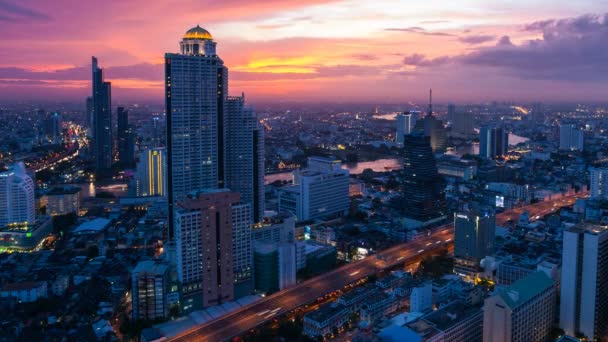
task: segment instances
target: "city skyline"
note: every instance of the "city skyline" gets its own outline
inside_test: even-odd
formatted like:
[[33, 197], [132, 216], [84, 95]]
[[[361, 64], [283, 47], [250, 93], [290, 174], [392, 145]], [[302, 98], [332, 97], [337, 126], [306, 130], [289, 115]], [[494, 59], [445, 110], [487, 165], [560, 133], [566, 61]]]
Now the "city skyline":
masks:
[[597, 72], [605, 68], [606, 51], [596, 48], [608, 41], [608, 18], [602, 10], [607, 1], [579, 1], [485, 2], [474, 0], [461, 1], [457, 4], [430, 2], [404, 5], [395, 1], [335, 1], [327, 0], [279, 2], [275, 0], [252, 3], [236, 0], [219, 4], [184, 1], [178, 6], [165, 2], [145, 3], [141, 1], [109, 2], [101, 9], [85, 3], [69, 5], [31, 0], [18, 3], [0, 2], [0, 27], [9, 37], [0, 43], [3, 53], [0, 63], [0, 100], [39, 100], [76, 101], [90, 93], [88, 57], [94, 55], [103, 60], [108, 79], [115, 89], [114, 96], [118, 102], [143, 101], [163, 103], [163, 52], [176, 50], [173, 39], [186, 29], [198, 24], [210, 31], [216, 41], [221, 43], [218, 52], [231, 67], [231, 88], [235, 94], [245, 91], [251, 101], [356, 102], [402, 103], [409, 100], [424, 100], [426, 89], [432, 86], [436, 91], [437, 103], [498, 100], [531, 101], [605, 101], [606, 73]]

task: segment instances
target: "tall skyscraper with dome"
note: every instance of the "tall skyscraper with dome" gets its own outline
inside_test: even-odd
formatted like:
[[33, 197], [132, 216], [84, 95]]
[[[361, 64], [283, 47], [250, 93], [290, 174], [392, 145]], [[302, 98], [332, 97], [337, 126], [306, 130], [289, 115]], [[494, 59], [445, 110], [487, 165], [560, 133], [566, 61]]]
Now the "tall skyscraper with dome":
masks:
[[[185, 239], [180, 229], [186, 227], [176, 214], [180, 202], [193, 193], [211, 193], [219, 190], [230, 191], [240, 194], [240, 204], [248, 206], [248, 223], [260, 220], [264, 210], [264, 174], [263, 131], [252, 109], [246, 106], [244, 95], [238, 97], [228, 96], [228, 70], [216, 51], [216, 45], [211, 34], [199, 25], [185, 32], [180, 43], [180, 53], [165, 53], [165, 94], [167, 122], [167, 165], [169, 216], [169, 240], [174, 242], [177, 266], [202, 268], [203, 265], [180, 265], [180, 260], [187, 260], [190, 255], [198, 255], [204, 249], [216, 250], [220, 254], [220, 246], [198, 246], [192, 243], [193, 239]], [[235, 230], [233, 236], [234, 243], [233, 256], [235, 296], [248, 294], [253, 290], [249, 281], [252, 275], [250, 235]], [[205, 266], [212, 269], [225, 270], [230, 262], [224, 258], [218, 258], [217, 264]], [[195, 229], [196, 234], [209, 234], [219, 237], [219, 231], [210, 232], [206, 225]], [[217, 229], [229, 229], [230, 225], [224, 222], [216, 225]], [[241, 217], [237, 226], [243, 226]]]

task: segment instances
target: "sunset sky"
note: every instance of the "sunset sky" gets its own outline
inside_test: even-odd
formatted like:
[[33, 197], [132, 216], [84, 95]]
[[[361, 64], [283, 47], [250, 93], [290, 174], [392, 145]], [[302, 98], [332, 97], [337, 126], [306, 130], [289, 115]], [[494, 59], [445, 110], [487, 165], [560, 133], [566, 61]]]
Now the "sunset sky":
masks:
[[250, 101], [395, 102], [423, 99], [431, 86], [438, 102], [502, 100], [533, 101], [607, 101], [608, 94], [608, 0], [427, 0], [421, 1], [399, 0], [125, 0], [118, 1], [66, 0], [0, 0], [0, 100], [81, 100], [90, 93], [90, 57], [95, 54], [106, 71], [106, 79], [113, 83], [113, 101], [163, 101], [163, 57], [165, 52], [177, 52], [182, 33], [198, 24], [210, 31], [218, 45], [218, 53], [230, 70], [230, 93], [239, 94], [243, 90]]

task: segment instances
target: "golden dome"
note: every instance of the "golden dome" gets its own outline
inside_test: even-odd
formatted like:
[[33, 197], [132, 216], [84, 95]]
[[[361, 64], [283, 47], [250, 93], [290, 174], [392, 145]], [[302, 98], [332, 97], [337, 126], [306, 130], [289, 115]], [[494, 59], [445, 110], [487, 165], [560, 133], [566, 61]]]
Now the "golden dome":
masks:
[[196, 39], [211, 40], [213, 39], [211, 34], [206, 30], [197, 25], [197, 26], [189, 30], [184, 34], [183, 39]]

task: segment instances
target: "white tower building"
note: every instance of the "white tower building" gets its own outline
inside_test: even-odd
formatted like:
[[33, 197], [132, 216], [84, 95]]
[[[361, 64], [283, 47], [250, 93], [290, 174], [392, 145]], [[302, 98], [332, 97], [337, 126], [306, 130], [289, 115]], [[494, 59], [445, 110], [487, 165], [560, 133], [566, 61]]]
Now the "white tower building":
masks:
[[27, 174], [24, 164], [20, 162], [14, 165], [7, 171], [0, 173], [0, 227], [4, 227], [10, 224], [33, 224], [35, 221], [35, 208], [34, 183], [31, 177]]

